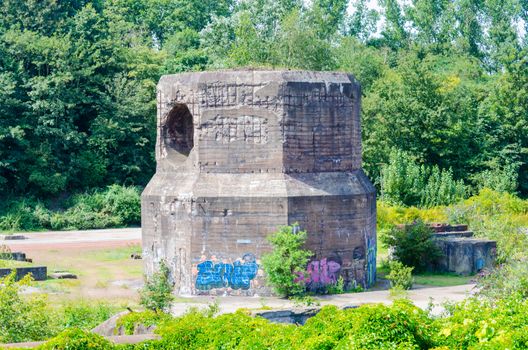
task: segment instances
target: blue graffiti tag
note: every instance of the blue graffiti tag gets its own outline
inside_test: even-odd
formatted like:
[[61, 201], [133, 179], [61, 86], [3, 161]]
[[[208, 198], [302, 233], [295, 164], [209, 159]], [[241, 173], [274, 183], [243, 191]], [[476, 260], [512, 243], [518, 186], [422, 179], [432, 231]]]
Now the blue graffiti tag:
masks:
[[214, 263], [211, 261], [205, 261], [197, 265], [198, 273], [195, 285], [198, 290], [210, 290], [216, 288], [222, 288], [229, 287], [233, 289], [241, 289], [246, 290], [250, 288], [250, 282], [257, 275], [258, 269], [258, 265], [255, 261], [255, 256], [249, 253], [242, 256], [242, 261], [236, 261], [232, 264], [226, 263]]
[[376, 281], [376, 247], [375, 240], [368, 237], [367, 242], [367, 286], [372, 286]]

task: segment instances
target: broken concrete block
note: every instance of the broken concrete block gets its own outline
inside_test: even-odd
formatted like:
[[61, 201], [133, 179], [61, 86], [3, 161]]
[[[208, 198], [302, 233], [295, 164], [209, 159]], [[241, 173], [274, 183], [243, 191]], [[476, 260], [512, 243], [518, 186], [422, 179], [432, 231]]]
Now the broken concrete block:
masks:
[[74, 274], [69, 272], [54, 272], [50, 274], [49, 277], [55, 279], [77, 279], [77, 275]]

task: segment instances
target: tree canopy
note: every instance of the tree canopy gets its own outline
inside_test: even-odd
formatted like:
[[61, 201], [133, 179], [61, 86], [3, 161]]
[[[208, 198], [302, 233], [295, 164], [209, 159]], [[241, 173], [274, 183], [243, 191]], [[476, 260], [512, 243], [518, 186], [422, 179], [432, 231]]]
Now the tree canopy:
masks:
[[371, 178], [376, 180], [394, 152], [403, 152], [417, 164], [452, 172], [454, 180], [462, 180], [475, 191], [485, 186], [528, 196], [528, 2], [524, 0], [379, 0], [379, 8], [369, 8], [366, 0], [318, 0], [307, 2], [296, 0], [64, 0], [0, 0], [0, 188], [5, 194], [49, 197], [114, 183], [144, 185], [154, 172], [155, 116], [155, 85], [161, 74], [245, 66], [318, 70], [339, 70], [352, 73], [363, 85], [362, 103], [364, 166]]

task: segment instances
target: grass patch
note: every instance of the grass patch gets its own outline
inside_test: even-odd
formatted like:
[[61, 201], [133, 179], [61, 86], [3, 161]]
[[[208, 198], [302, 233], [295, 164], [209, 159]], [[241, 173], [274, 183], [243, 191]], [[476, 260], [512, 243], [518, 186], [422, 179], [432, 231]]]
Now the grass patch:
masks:
[[73, 288], [78, 288], [81, 284], [80, 280], [74, 279], [47, 279], [46, 281], [42, 281], [34, 282], [35, 286], [44, 292], [53, 293], [66, 293], [66, 294], [70, 293]]
[[428, 273], [419, 274], [413, 275], [414, 280], [415, 284], [431, 286], [440, 287], [454, 286], [468, 284], [475, 276], [463, 276], [452, 273], [444, 273], [440, 274]]
[[87, 256], [95, 261], [108, 262], [130, 259], [131, 254], [141, 254], [142, 249], [140, 244], [128, 244], [126, 247], [100, 250], [94, 250], [89, 252]]

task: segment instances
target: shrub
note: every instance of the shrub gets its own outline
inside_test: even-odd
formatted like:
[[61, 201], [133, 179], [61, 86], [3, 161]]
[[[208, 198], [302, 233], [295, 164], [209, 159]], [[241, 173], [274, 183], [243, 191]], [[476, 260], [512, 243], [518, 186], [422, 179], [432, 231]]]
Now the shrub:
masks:
[[407, 290], [412, 288], [413, 281], [412, 272], [414, 267], [409, 267], [405, 266], [400, 262], [395, 260], [389, 261], [389, 266], [390, 272], [386, 277], [390, 282], [392, 288], [399, 289]]
[[399, 224], [403, 224], [419, 220], [426, 222], [446, 222], [448, 218], [445, 207], [423, 208], [411, 207], [395, 206], [391, 205], [381, 200], [377, 200], [377, 222], [378, 230], [389, 230]]
[[137, 187], [128, 187], [116, 185], [110, 185], [104, 195], [105, 209], [119, 218], [122, 225], [139, 225], [141, 220], [141, 215], [140, 192]]
[[273, 247], [272, 253], [262, 255], [262, 263], [266, 276], [267, 280], [278, 294], [287, 297], [301, 295], [305, 290], [305, 286], [302, 278], [307, 274], [306, 269], [309, 257], [313, 255], [312, 252], [301, 249], [305, 243], [307, 235], [306, 231], [301, 231], [297, 225], [280, 227], [278, 231], [269, 236], [268, 240]]
[[38, 348], [40, 350], [104, 350], [113, 349], [114, 345], [103, 337], [88, 331], [84, 331], [78, 328], [71, 328], [62, 332]]
[[75, 302], [70, 302], [62, 306], [58, 311], [56, 315], [59, 321], [59, 327], [62, 329], [73, 327], [79, 328], [83, 330], [90, 330], [111, 317], [117, 310], [117, 308], [108, 304], [102, 303], [90, 303], [82, 301], [77, 301]]
[[91, 193], [80, 194], [73, 196], [70, 200], [70, 207], [63, 213], [54, 213], [51, 218], [51, 225], [53, 229], [62, 229], [67, 228], [84, 229], [114, 227], [128, 225], [136, 225], [140, 223], [140, 194], [138, 188], [115, 185], [109, 186], [105, 191], [95, 191]]
[[479, 194], [468, 199], [458, 205], [446, 209], [450, 222], [455, 223], [463, 222], [468, 224], [475, 233], [475, 236], [496, 240], [497, 244], [498, 262], [505, 262], [510, 259], [523, 259], [528, 251], [528, 236], [526, 233], [526, 227], [528, 227], [528, 200], [524, 200], [508, 193], [501, 193], [487, 189], [482, 189]]
[[31, 284], [31, 279], [30, 275], [26, 275], [23, 279], [18, 282], [15, 281], [15, 271], [9, 275], [0, 279], [0, 343], [31, 341], [42, 340], [47, 338], [54, 333], [53, 324], [50, 311], [47, 307], [46, 300], [42, 297], [37, 297], [25, 298], [20, 295], [20, 287]]
[[163, 259], [159, 264], [159, 270], [152, 275], [146, 282], [144, 287], [140, 292], [140, 304], [150, 310], [158, 312], [169, 309], [174, 299], [173, 293], [173, 284], [170, 280], [170, 271]]
[[125, 334], [129, 335], [133, 334], [135, 329], [138, 325], [142, 325], [148, 327], [159, 324], [163, 322], [172, 319], [170, 315], [162, 312], [158, 312], [150, 310], [148, 310], [141, 312], [131, 312], [127, 314], [122, 316], [117, 320], [116, 324], [117, 328], [123, 327]]
[[446, 346], [450, 349], [526, 349], [528, 345], [528, 301], [517, 298], [504, 298], [492, 301], [479, 298], [470, 298], [453, 306], [448, 317], [439, 318], [435, 322], [440, 330], [436, 344]]
[[342, 276], [340, 276], [335, 284], [329, 284], [325, 286], [327, 295], [328, 294], [341, 294], [345, 293], [344, 282], [344, 280]]
[[463, 182], [454, 180], [451, 169], [441, 169], [437, 166], [429, 167], [417, 164], [414, 159], [404, 152], [399, 150], [393, 150], [390, 155], [389, 163], [382, 166], [379, 180], [381, 199], [387, 202], [395, 205], [414, 206], [431, 207], [451, 204], [465, 198], [467, 190]]
[[[210, 349], [282, 349], [286, 350], [323, 349], [433, 349], [526, 349], [528, 344], [528, 301], [517, 297], [489, 300], [473, 297], [460, 303], [445, 305], [447, 312], [440, 317], [433, 318], [425, 311], [415, 306], [408, 300], [395, 300], [391, 306], [380, 304], [367, 304], [354, 309], [341, 310], [334, 306], [324, 306], [318, 314], [310, 319], [302, 326], [271, 323], [263, 318], [250, 316], [246, 309], [234, 313], [213, 317], [195, 309], [178, 318], [170, 318], [159, 325], [156, 331], [162, 339], [131, 345], [112, 345], [101, 337], [75, 328], [67, 330], [44, 345], [40, 349], [142, 349], [187, 350]], [[155, 313], [145, 313], [141, 318], [152, 319]]]
[[494, 300], [498, 300], [504, 298], [511, 298], [528, 299], [528, 258], [516, 260], [511, 260], [504, 264], [500, 265], [478, 279], [479, 294]]
[[42, 202], [31, 200], [16, 198], [0, 203], [0, 231], [24, 231], [48, 229], [58, 230], [67, 229], [89, 229], [115, 227], [140, 224], [140, 193], [139, 188], [113, 185], [104, 190], [97, 190], [80, 194], [76, 194], [64, 200], [53, 203], [54, 211], [48, 209]]
[[514, 193], [519, 186], [519, 170], [522, 163], [515, 159], [516, 157], [510, 154], [502, 160], [500, 159], [494, 159], [489, 163], [490, 168], [474, 175], [472, 179], [478, 189], [481, 190], [485, 188], [491, 189], [497, 192], [505, 192]]
[[49, 212], [41, 202], [28, 199], [21, 199], [15, 200], [11, 199], [1, 203], [2, 207], [0, 210], [0, 231], [25, 231], [42, 229], [44, 226], [49, 224]]
[[380, 237], [384, 245], [393, 249], [394, 257], [403, 264], [414, 268], [418, 272], [424, 271], [429, 266], [434, 265], [441, 256], [441, 252], [432, 239], [432, 230], [425, 224], [421, 221], [417, 221], [410, 225], [406, 225], [402, 228], [394, 227], [390, 232], [385, 235]]
[[433, 343], [434, 328], [431, 326], [431, 322], [426, 313], [408, 302], [402, 300], [398, 300], [390, 307], [379, 305], [367, 305], [366, 307], [359, 309], [352, 319], [347, 334], [339, 343], [336, 349], [348, 349], [352, 348], [363, 349], [425, 349], [430, 347]]

